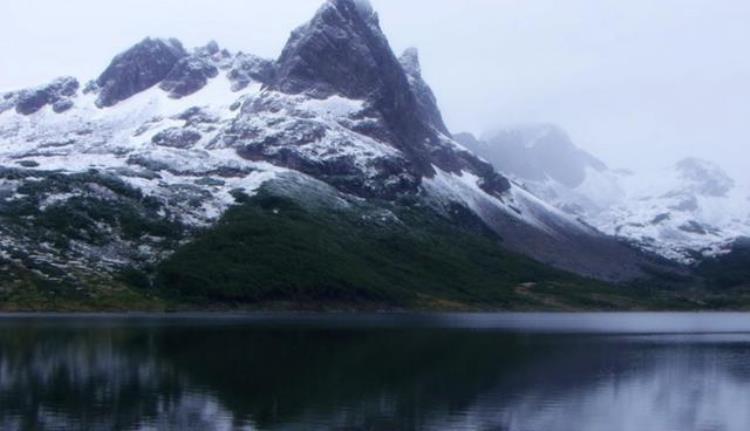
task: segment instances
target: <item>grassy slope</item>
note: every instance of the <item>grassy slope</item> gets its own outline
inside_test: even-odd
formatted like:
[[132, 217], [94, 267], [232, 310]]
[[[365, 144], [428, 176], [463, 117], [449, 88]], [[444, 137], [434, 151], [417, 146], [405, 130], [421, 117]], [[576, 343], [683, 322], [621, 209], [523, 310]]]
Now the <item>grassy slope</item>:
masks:
[[480, 224], [467, 213], [456, 210], [450, 220], [418, 205], [389, 207], [399, 220], [391, 219], [380, 209], [362, 204], [356, 208], [334, 210], [301, 206], [290, 200], [264, 191], [228, 212], [217, 226], [178, 251], [159, 268], [157, 285], [174, 298], [187, 298], [194, 303], [213, 302], [243, 304], [288, 303], [295, 307], [330, 305], [363, 307], [372, 306], [441, 309], [481, 308], [532, 309], [641, 308], [647, 306], [633, 293], [547, 267], [529, 259], [504, 251], [499, 244], [500, 240], [481, 231]]

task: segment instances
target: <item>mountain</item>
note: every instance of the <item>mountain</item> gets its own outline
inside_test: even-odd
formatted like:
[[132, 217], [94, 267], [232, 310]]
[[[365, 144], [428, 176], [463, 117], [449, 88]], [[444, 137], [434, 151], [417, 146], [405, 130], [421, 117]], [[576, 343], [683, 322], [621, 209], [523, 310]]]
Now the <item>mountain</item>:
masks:
[[[70, 76], [45, 85], [0, 96], [0, 261], [4, 296], [22, 304], [33, 291], [53, 302], [59, 296], [84, 301], [115, 295], [131, 298], [132, 289], [152, 295], [162, 292], [220, 302], [307, 301], [371, 301], [391, 304], [488, 302], [507, 306], [534, 303], [528, 286], [566, 286], [571, 290], [597, 283], [586, 278], [622, 282], [666, 269], [663, 264], [544, 201], [514, 179], [504, 176], [457, 141], [447, 129], [432, 91], [422, 77], [417, 50], [410, 49], [397, 58], [380, 28], [378, 16], [365, 0], [328, 0], [310, 21], [295, 30], [276, 61], [224, 50], [214, 42], [189, 51], [178, 41], [147, 38], [115, 57], [101, 75], [83, 85]], [[539, 166], [561, 182], [580, 179], [548, 165]], [[585, 168], [598, 162], [579, 155]]]
[[478, 139], [470, 134], [457, 134], [457, 139], [475, 153], [491, 162], [498, 171], [513, 178], [534, 194], [568, 213], [585, 218], [600, 211], [622, 198], [624, 192], [619, 184], [619, 175], [608, 168], [602, 161], [577, 147], [564, 130], [555, 125], [540, 124], [522, 126], [494, 131]]
[[686, 158], [671, 166], [655, 173], [623, 178], [624, 187], [629, 191], [629, 198], [601, 213], [597, 224], [602, 230], [627, 239], [640, 246], [682, 263], [689, 264], [697, 263], [706, 258], [728, 253], [737, 239], [750, 235], [750, 202], [743, 198], [743, 191], [730, 176], [714, 163], [694, 158]]
[[561, 128], [550, 125], [531, 125], [496, 131], [478, 139], [469, 134], [458, 134], [457, 139], [481, 156], [493, 163], [497, 170], [521, 183], [529, 191], [567, 213], [581, 218], [600, 231], [628, 242], [637, 247], [681, 264], [690, 265], [698, 263], [704, 259], [728, 253], [736, 239], [750, 234], [750, 205], [735, 181], [715, 163], [694, 158], [687, 158], [666, 169], [655, 172], [626, 172], [612, 170], [595, 157], [577, 147]]

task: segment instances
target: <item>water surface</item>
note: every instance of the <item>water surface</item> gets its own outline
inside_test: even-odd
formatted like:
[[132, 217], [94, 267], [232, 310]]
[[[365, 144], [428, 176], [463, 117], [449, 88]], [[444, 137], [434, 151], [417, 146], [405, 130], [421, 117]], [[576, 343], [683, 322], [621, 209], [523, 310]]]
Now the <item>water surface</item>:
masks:
[[750, 430], [750, 314], [657, 314], [627, 313], [619, 314], [333, 315], [297, 314], [258, 314], [246, 316], [193, 315], [67, 316], [35, 315], [0, 316], [0, 430], [97, 429], [133, 430], [172, 429], [197, 430], [329, 430], [670, 431]]

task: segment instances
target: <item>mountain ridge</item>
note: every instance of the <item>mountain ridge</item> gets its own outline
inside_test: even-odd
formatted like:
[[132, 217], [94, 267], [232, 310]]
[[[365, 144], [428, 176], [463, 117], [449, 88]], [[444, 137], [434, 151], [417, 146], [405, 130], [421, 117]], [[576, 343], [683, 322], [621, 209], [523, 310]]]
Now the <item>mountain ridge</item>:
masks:
[[[742, 204], [742, 190], [720, 167], [712, 162], [692, 157], [684, 158], [666, 169], [651, 173], [623, 173], [611, 169], [591, 155], [578, 148], [560, 127], [547, 125], [527, 125], [489, 134], [479, 139], [467, 134], [456, 135], [469, 147], [492, 162], [497, 168], [523, 184], [534, 194], [564, 211], [582, 218], [602, 232], [618, 237], [642, 249], [686, 265], [699, 264], [701, 260], [731, 252], [735, 239], [750, 234], [750, 205]], [[560, 175], [561, 166], [568, 171]]]
[[[374, 13], [365, 1], [327, 0], [310, 22], [294, 31], [277, 61], [264, 60], [250, 54], [230, 53], [214, 43], [188, 51], [176, 40], [146, 39], [117, 56], [98, 79], [68, 97], [72, 105], [62, 113], [43, 107], [27, 116], [15, 110], [20, 91], [3, 96], [0, 114], [0, 188], [0, 215], [10, 228], [1, 229], [0, 256], [12, 265], [34, 270], [44, 279], [69, 270], [67, 262], [80, 262], [69, 284], [73, 290], [97, 283], [120, 283], [122, 273], [141, 273], [139, 285], [157, 284], [162, 263], [221, 226], [230, 210], [246, 205], [270, 183], [288, 184], [274, 189], [287, 200], [290, 181], [321, 182], [336, 191], [326, 200], [332, 209], [362, 201], [378, 209], [360, 215], [365, 226], [373, 216], [396, 226], [404, 223], [391, 208], [425, 211], [433, 222], [444, 225], [429, 234], [445, 235], [453, 224], [458, 239], [477, 232], [458, 229], [464, 222], [476, 227], [506, 256], [523, 255], [540, 274], [570, 281], [571, 271], [584, 286], [586, 277], [620, 283], [648, 276], [653, 271], [682, 271], [601, 233], [542, 200], [455, 141], [445, 125], [432, 90], [422, 78], [417, 51], [409, 49], [399, 58], [393, 53]], [[500, 277], [497, 284], [513, 291], [520, 279]], [[466, 263], [483, 278], [492, 271]], [[309, 192], [292, 197], [298, 204], [313, 197]], [[320, 225], [335, 215], [319, 212]], [[247, 257], [230, 255], [228, 262], [240, 263]], [[264, 220], [268, 214], [249, 211]]]

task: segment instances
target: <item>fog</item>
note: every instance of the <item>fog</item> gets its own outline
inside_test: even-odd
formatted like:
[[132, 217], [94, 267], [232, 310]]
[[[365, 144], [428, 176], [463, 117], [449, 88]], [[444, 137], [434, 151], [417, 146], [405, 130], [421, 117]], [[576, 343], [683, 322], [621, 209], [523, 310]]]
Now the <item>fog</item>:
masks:
[[[552, 122], [569, 131], [575, 142], [614, 167], [642, 169], [669, 165], [686, 156], [697, 156], [718, 162], [743, 183], [747, 181], [747, 120], [750, 116], [750, 57], [746, 54], [750, 31], [750, 2], [739, 0], [566, 0], [371, 0], [380, 15], [381, 24], [396, 52], [413, 45], [420, 49], [424, 75], [433, 88], [451, 130], [476, 132], [521, 123]], [[91, 0], [3, 0], [0, 4], [0, 50], [4, 55], [0, 69], [0, 90], [36, 85], [59, 75], [70, 74], [85, 80], [97, 76], [114, 55], [146, 36], [177, 37], [190, 47], [213, 39], [228, 48], [276, 58], [292, 29], [308, 19], [324, 0], [289, 0], [273, 2], [257, 0], [130, 0], [126, 2], [98, 2]]]

